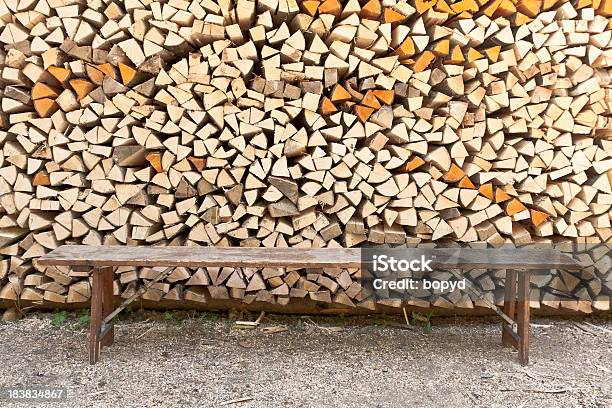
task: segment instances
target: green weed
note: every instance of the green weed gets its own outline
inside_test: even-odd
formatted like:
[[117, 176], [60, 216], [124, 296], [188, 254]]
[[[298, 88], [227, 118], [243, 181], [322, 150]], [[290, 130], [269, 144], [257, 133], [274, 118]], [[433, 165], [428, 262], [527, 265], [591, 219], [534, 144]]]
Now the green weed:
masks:
[[426, 314], [422, 314], [418, 312], [412, 311], [412, 322], [413, 326], [418, 326], [422, 322], [423, 330], [423, 334], [430, 334], [431, 332], [433, 312], [427, 312]]
[[51, 324], [55, 327], [59, 327], [63, 325], [66, 321], [68, 317], [68, 315], [67, 311], [61, 311], [54, 313], [52, 318], [51, 320]]

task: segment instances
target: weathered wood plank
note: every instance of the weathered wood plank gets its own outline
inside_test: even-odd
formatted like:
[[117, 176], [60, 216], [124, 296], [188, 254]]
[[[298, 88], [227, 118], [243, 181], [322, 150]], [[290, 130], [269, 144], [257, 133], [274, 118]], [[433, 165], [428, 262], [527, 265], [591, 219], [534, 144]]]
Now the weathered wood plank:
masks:
[[[142, 266], [167, 266], [201, 267], [212, 266], [243, 267], [285, 267], [308, 268], [339, 267], [349, 268], [361, 267], [361, 249], [331, 248], [308, 249], [286, 248], [257, 248], [181, 247], [145, 247], [64, 245], [41, 257], [36, 261], [41, 265]], [[429, 265], [434, 268], [488, 268], [541, 269], [545, 268], [578, 269], [578, 263], [570, 257], [557, 251], [548, 249], [432, 249], [406, 248], [401, 250], [401, 256], [405, 259], [414, 259], [424, 257], [433, 261]]]
[[311, 249], [275, 248], [242, 248], [234, 247], [228, 248], [206, 247], [141, 247], [64, 245], [38, 259], [40, 265], [85, 265], [108, 266], [124, 265], [131, 266], [157, 266], [212, 267], [216, 266], [239, 267], [295, 267], [304, 268], [343, 267], [350, 268], [359, 267], [361, 261], [359, 249], [333, 249], [329, 248]]

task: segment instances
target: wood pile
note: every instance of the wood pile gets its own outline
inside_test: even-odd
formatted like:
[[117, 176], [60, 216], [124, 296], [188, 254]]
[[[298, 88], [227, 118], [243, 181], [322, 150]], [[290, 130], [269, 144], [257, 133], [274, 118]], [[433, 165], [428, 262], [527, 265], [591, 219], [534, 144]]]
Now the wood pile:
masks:
[[[583, 258], [588, 265], [579, 276], [562, 273], [537, 281], [542, 306], [609, 310], [612, 282], [609, 245], [612, 239], [612, 0], [257, 0], [124, 0], [1, 0], [0, 5], [0, 263], [0, 300], [48, 301], [54, 304], [86, 302], [90, 292], [87, 272], [38, 267], [36, 258], [64, 243], [123, 245], [189, 245], [303, 247], [378, 245], [457, 244], [476, 246], [593, 244], [596, 248]], [[286, 304], [292, 299], [304, 298], [325, 304], [377, 308], [359, 288], [359, 271], [333, 270], [322, 271], [203, 269], [194, 271], [179, 268], [147, 292], [145, 299], [206, 302], [210, 298]], [[118, 268], [114, 292], [126, 298], [156, 274], [156, 270]], [[474, 307], [479, 301], [465, 295], [413, 301], [416, 306]], [[476, 282], [499, 303], [501, 271], [474, 271]], [[573, 293], [583, 302], [562, 301]]]

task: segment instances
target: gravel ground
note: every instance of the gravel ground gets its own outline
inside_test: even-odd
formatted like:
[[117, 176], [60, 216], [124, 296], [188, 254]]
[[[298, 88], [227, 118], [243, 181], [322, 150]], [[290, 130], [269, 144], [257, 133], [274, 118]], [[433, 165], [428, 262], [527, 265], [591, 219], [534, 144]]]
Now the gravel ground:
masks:
[[[256, 320], [252, 315], [185, 314], [181, 312], [152, 313], [124, 315], [116, 327], [116, 341], [112, 347], [103, 350], [100, 362], [94, 366], [88, 365], [86, 318], [56, 314], [35, 314], [17, 322], [0, 324], [0, 387], [65, 387], [69, 397], [64, 403], [40, 403], [35, 406], [90, 407], [193, 407], [226, 406], [231, 408], [262, 407], [461, 407], [472, 406], [495, 407], [612, 407], [612, 317], [583, 320], [577, 324], [572, 320], [536, 319], [532, 322], [531, 366], [523, 368], [518, 364], [516, 352], [500, 345], [500, 323], [494, 319], [474, 319], [434, 318], [430, 335], [419, 329], [406, 330], [398, 317], [345, 317], [265, 316], [258, 330], [237, 330], [232, 323], [237, 319]], [[0, 407], [22, 407], [28, 404], [0, 401]], [[261, 330], [284, 326], [286, 331], [269, 334]]]

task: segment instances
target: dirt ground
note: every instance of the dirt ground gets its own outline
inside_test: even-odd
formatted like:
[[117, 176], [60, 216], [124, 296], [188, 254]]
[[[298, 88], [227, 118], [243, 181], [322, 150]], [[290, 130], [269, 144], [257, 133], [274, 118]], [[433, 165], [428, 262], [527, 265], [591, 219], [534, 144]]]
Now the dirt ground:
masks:
[[[102, 351], [101, 361], [93, 367], [87, 363], [87, 316], [64, 313], [32, 314], [19, 322], [0, 323], [0, 388], [49, 387], [67, 389], [68, 400], [62, 403], [38, 403], [38, 407], [237, 407], [468, 407], [612, 407], [612, 316], [584, 320], [536, 319], [532, 321], [531, 366], [520, 367], [516, 352], [501, 345], [499, 320], [489, 318], [471, 319], [433, 318], [431, 332], [425, 335], [422, 326], [406, 330], [402, 317], [319, 317], [266, 315], [257, 329], [235, 329], [235, 319], [254, 320], [258, 316], [175, 312], [124, 315], [117, 324], [115, 345]], [[12, 403], [0, 401], [2, 407], [24, 407], [24, 403]], [[285, 330], [268, 334], [262, 330]]]

